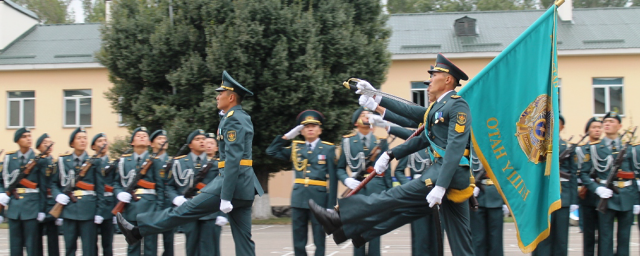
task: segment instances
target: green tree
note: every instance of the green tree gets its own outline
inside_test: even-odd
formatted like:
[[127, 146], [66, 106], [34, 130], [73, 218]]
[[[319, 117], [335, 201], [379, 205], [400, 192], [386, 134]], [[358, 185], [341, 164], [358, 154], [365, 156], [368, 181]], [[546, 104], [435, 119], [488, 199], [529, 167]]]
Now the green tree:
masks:
[[627, 4], [628, 0], [575, 0], [573, 3], [573, 7], [576, 8], [587, 8], [606, 7], [623, 7]]
[[85, 18], [85, 23], [100, 23], [105, 21], [106, 9], [104, 0], [83, 0], [82, 5], [83, 3], [83, 10]]
[[226, 70], [239, 82], [254, 92], [256, 96], [246, 99], [242, 105], [252, 117], [255, 133], [253, 143], [254, 170], [267, 194], [269, 174], [290, 168], [290, 164], [267, 157], [265, 151], [272, 140], [295, 126], [295, 118], [301, 110], [316, 109], [324, 113], [326, 117], [322, 138], [327, 141], [337, 141], [354, 126], [347, 121], [357, 106], [357, 97], [340, 86], [341, 82], [350, 77], [365, 78], [376, 86], [383, 83], [391, 56], [386, 50], [390, 32], [385, 26], [386, 17], [382, 13], [379, 0], [328, 0], [324, 1], [256, 0], [173, 0], [173, 21], [169, 14], [169, 0], [160, 0], [154, 6], [140, 0], [121, 0], [113, 6], [113, 21], [103, 29], [104, 44], [99, 59], [109, 69], [110, 77], [115, 86], [106, 94], [116, 111], [120, 112], [130, 129], [143, 125], [152, 130], [162, 128], [169, 132], [172, 153], [184, 143], [187, 135], [197, 127], [215, 133], [220, 119], [215, 101], [215, 89], [220, 84], [222, 71]]
[[47, 24], [53, 24], [70, 23], [74, 22], [74, 18], [67, 12], [67, 9], [71, 0], [14, 0], [14, 2], [21, 5], [37, 14], [42, 23]]

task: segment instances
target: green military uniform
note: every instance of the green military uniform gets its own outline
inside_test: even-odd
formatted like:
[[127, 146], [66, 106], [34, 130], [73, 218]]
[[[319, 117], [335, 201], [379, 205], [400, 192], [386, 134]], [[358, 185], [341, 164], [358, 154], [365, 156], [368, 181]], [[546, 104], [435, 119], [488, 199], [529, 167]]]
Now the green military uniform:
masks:
[[[619, 186], [619, 194], [614, 193], [608, 201], [606, 213], [598, 213], [599, 223], [599, 233], [598, 246], [599, 254], [604, 255], [614, 255], [613, 236], [614, 217], [618, 219], [617, 245], [616, 256], [629, 255], [630, 229], [633, 222], [633, 206], [638, 204], [638, 188], [629, 165], [628, 161], [624, 161], [619, 172], [614, 185]], [[584, 185], [591, 191], [595, 192], [598, 187], [604, 186], [612, 164], [622, 146], [619, 138], [615, 140], [611, 140], [605, 137], [603, 140], [591, 143], [584, 151], [584, 159], [581, 168], [581, 179]], [[596, 179], [592, 181], [588, 174], [592, 167], [596, 169]], [[625, 173], [629, 173], [630, 177], [626, 177]]]
[[[100, 224], [96, 224], [96, 234], [101, 236], [102, 254], [100, 255], [109, 256], [113, 256], [113, 241], [114, 231], [113, 218], [114, 216], [111, 212], [117, 203], [113, 192], [113, 188], [112, 184], [114, 183], [116, 171], [110, 168], [115, 162], [110, 162], [108, 157], [106, 155], [100, 158], [100, 164], [96, 166], [99, 173], [99, 177], [104, 188], [103, 196], [104, 196], [103, 204], [97, 214], [103, 217], [103, 222]], [[99, 133], [92, 138], [91, 146], [93, 146], [98, 138], [105, 137], [107, 136], [103, 133]], [[96, 254], [100, 254], [100, 250], [98, 248], [98, 244], [96, 244]]]
[[635, 173], [636, 177], [636, 184], [640, 183], [640, 143], [633, 144], [633, 148], [628, 149], [628, 153], [630, 150], [630, 154], [627, 154], [629, 164]]
[[[355, 237], [359, 235], [366, 240], [368, 232], [372, 232], [372, 225], [376, 225], [386, 221], [396, 214], [403, 214], [416, 211], [421, 213], [404, 218], [404, 223], [411, 222], [431, 212], [425, 197], [431, 190], [425, 185], [428, 178], [436, 185], [447, 189], [447, 195], [442, 201], [443, 226], [447, 232], [453, 255], [474, 255], [471, 240], [469, 210], [467, 199], [472, 195], [471, 176], [467, 159], [462, 156], [468, 155], [471, 118], [470, 111], [467, 103], [453, 91], [444, 94], [440, 100], [434, 103], [428, 108], [417, 106], [411, 106], [384, 98], [380, 100], [380, 106], [385, 107], [389, 111], [400, 114], [416, 123], [425, 123], [427, 127], [424, 132], [414, 138], [391, 150], [390, 157], [403, 158], [428, 146], [435, 147], [442, 153], [434, 154], [433, 175], [426, 174], [405, 184], [380, 193], [367, 196], [354, 196], [339, 200], [342, 228], [346, 237]], [[446, 72], [459, 79], [469, 79], [464, 73], [439, 54], [436, 67], [429, 72]]]
[[[251, 209], [255, 195], [263, 195], [263, 191], [252, 167], [252, 158], [251, 150], [254, 133], [250, 116], [243, 110], [241, 105], [236, 105], [229, 110], [221, 121], [217, 133], [220, 151], [219, 176], [202, 189], [200, 194], [178, 207], [158, 212], [149, 212], [138, 215], [138, 229], [141, 236], [159, 233], [196, 220], [219, 210], [222, 200], [229, 200], [234, 208], [228, 214], [233, 238], [235, 243], [236, 255], [255, 255], [255, 245], [251, 238]], [[223, 90], [230, 90], [245, 95], [254, 95], [230, 77], [225, 71], [223, 75]]]
[[[193, 186], [197, 186], [195, 178], [206, 164], [216, 166], [211, 168], [201, 182], [203, 186], [211, 182], [219, 175], [217, 158], [209, 161], [205, 152], [197, 156], [193, 151], [191, 153], [181, 156], [175, 158], [172, 168], [172, 178], [169, 182], [167, 188], [167, 194], [172, 200], [177, 197], [184, 196], [185, 190]], [[216, 225], [216, 218], [220, 216], [219, 212], [214, 212], [195, 221], [187, 223], [182, 225], [186, 238], [186, 251], [188, 256], [205, 255], [220, 255], [220, 227]], [[186, 142], [190, 143], [198, 135], [205, 136], [204, 130], [198, 129], [190, 134]]]
[[[482, 188], [477, 196], [478, 206], [478, 210], [470, 212], [471, 222], [472, 237], [475, 254], [477, 256], [500, 256], [504, 255], [503, 244], [503, 228], [504, 214], [503, 209], [504, 201], [497, 188], [486, 174], [481, 178]], [[482, 169], [482, 164], [476, 156], [472, 155], [471, 159], [473, 174], [475, 178]]]
[[[43, 241], [42, 236], [47, 235], [48, 255], [53, 256], [58, 256], [60, 252], [59, 249], [59, 243], [58, 236], [59, 238], [58, 227], [55, 223], [56, 219], [55, 217], [48, 213], [56, 203], [52, 196], [50, 187], [52, 175], [57, 175], [56, 169], [54, 166], [55, 164], [52, 157], [49, 155], [44, 159], [47, 167], [42, 169], [46, 189], [41, 190], [41, 198], [45, 198], [46, 202], [45, 211], [46, 217], [40, 224], [40, 234], [38, 244], [38, 255], [43, 255]], [[35, 148], [39, 148], [43, 140], [50, 137], [46, 133], [38, 138]]]
[[[169, 196], [167, 190], [168, 184], [172, 179], [171, 170], [167, 171], [166, 169], [167, 163], [170, 159], [166, 152], [162, 154], [157, 156], [157, 160], [158, 158], [162, 164], [162, 168], [158, 168], [159, 171], [158, 175], [162, 181], [165, 188], [164, 193], [164, 201], [163, 205], [161, 209], [165, 209], [173, 207], [172, 200]], [[174, 256], [174, 236], [176, 229], [173, 229], [162, 233], [163, 246], [164, 250], [162, 256]], [[153, 132], [150, 136], [150, 140], [152, 143], [159, 136], [167, 136], [167, 132], [161, 129]]]
[[[77, 240], [80, 236], [82, 243], [82, 255], [97, 255], [96, 248], [96, 239], [97, 235], [96, 231], [95, 218], [101, 212], [104, 205], [104, 187], [101, 181], [99, 167], [101, 164], [101, 160], [94, 160], [92, 165], [82, 180], [87, 185], [83, 187], [74, 187], [77, 182], [76, 176], [80, 171], [82, 166], [89, 157], [85, 151], [82, 155], [78, 156], [73, 153], [60, 155], [57, 162], [57, 167], [58, 175], [54, 175], [52, 179], [51, 188], [53, 198], [60, 196], [68, 185], [74, 186], [73, 193], [78, 200], [75, 203], [71, 202], [65, 205], [60, 218], [65, 219], [62, 226], [65, 242], [66, 256], [75, 255], [77, 248]], [[72, 144], [74, 138], [77, 133], [86, 132], [78, 127], [71, 135], [69, 144]]]
[[[600, 198], [591, 190], [586, 190], [584, 198], [579, 198], [579, 214], [580, 222], [582, 222], [583, 242], [583, 256], [595, 256], [596, 236], [596, 232], [598, 229], [599, 218], [598, 217], [598, 213], [596, 209]], [[586, 158], [584, 152], [589, 149], [590, 145], [588, 142], [588, 144], [577, 147], [575, 152], [577, 157], [577, 175], [582, 182], [583, 171], [591, 180], [590, 174], [595, 171], [592, 165], [589, 170], [582, 170], [582, 164]], [[585, 128], [585, 133], [589, 131], [590, 125], [594, 122], [602, 122], [596, 117], [589, 119]]]
[[[38, 215], [44, 214], [46, 203], [45, 199], [39, 191], [46, 190], [46, 183], [43, 173], [47, 166], [47, 160], [41, 159], [30, 173], [30, 174], [24, 178], [31, 182], [35, 183], [35, 187], [29, 188], [21, 184], [12, 193], [10, 197], [11, 198], [4, 212], [9, 224], [9, 247], [10, 255], [22, 255], [24, 247], [27, 251], [27, 255], [38, 255], [41, 251], [42, 247], [37, 244], [41, 240], [39, 226]], [[6, 153], [3, 166], [0, 177], [0, 192], [6, 196], [6, 190], [17, 177], [27, 163], [36, 157], [33, 150], [29, 149], [25, 154], [20, 151], [12, 151]], [[23, 133], [30, 132], [22, 127], [17, 133], [14, 140], [16, 143]], [[18, 194], [18, 198], [14, 197], [14, 193]]]
[[[295, 179], [291, 197], [291, 209], [294, 250], [295, 256], [307, 255], [306, 251], [308, 228], [308, 223], [311, 222], [316, 256], [325, 255], [325, 235], [321, 226], [309, 210], [308, 200], [312, 199], [324, 208], [334, 208], [337, 197], [337, 178], [335, 162], [335, 147], [333, 143], [326, 142], [319, 139], [313, 142], [298, 141], [294, 140], [291, 145], [279, 134], [273, 141], [266, 151], [268, 155], [279, 159], [292, 161]], [[302, 111], [298, 117], [298, 123], [302, 125], [311, 124], [321, 125], [324, 118], [320, 113], [314, 110]]]
[[[153, 164], [142, 180], [146, 181], [144, 186], [139, 182], [134, 195], [140, 200], [136, 201], [134, 199], [127, 203], [122, 214], [124, 218], [132, 223], [140, 222], [138, 215], [142, 213], [151, 212], [162, 209], [164, 202], [164, 184], [159, 175], [158, 169], [163, 167], [164, 161], [155, 157], [152, 161]], [[141, 168], [144, 163], [150, 156], [149, 152], [144, 152], [141, 156], [135, 153], [131, 154], [123, 154], [119, 162], [118, 171], [116, 174], [114, 185], [114, 193], [116, 196], [120, 193], [126, 193], [125, 189]], [[157, 234], [153, 234], [144, 237], [144, 255], [157, 255]], [[141, 253], [141, 242], [128, 246], [128, 255], [135, 256]], [[132, 137], [138, 132], [146, 132], [146, 128], [139, 131], [134, 130]]]
[[[560, 171], [565, 172], [571, 175], [571, 179], [560, 178], [561, 184], [561, 208], [551, 214], [550, 233], [549, 237], [540, 243], [532, 254], [533, 255], [548, 256], [546, 255], [561, 256], [565, 256], [568, 254], [570, 205], [578, 205], [577, 186], [577, 157], [575, 153], [571, 153], [570, 157], [560, 163]], [[570, 145], [565, 141], [561, 139], [559, 147], [559, 152], [564, 152]]]

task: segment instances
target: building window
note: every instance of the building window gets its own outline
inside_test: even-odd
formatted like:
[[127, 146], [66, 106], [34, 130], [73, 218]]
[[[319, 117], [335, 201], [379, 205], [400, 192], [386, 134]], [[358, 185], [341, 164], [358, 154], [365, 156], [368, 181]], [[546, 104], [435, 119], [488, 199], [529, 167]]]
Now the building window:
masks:
[[16, 91], [14, 92], [8, 92], [7, 109], [7, 128], [14, 128], [29, 127], [31, 128], [35, 126], [35, 91]]
[[624, 115], [623, 102], [623, 78], [593, 78], [594, 109], [594, 116], [604, 116], [608, 112], [613, 111], [617, 111], [619, 115]]
[[91, 97], [92, 93], [91, 90], [64, 90], [64, 118], [63, 122], [65, 127], [90, 126], [91, 124]]
[[427, 88], [428, 86], [422, 82], [411, 82], [412, 101], [415, 103], [420, 105], [424, 107], [428, 106], [429, 100], [428, 102]]

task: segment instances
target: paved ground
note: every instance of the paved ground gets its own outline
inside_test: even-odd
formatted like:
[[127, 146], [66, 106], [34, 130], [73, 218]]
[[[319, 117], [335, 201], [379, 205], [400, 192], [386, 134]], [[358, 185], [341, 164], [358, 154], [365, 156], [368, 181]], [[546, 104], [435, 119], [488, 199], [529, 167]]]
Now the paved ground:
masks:
[[[292, 250], [291, 225], [253, 225], [253, 238], [256, 243], [257, 255], [293, 255]], [[383, 255], [389, 256], [402, 255], [410, 255], [410, 230], [408, 226], [405, 226], [382, 237], [382, 247]], [[505, 255], [523, 255], [517, 246], [517, 242], [513, 223], [505, 223], [504, 232], [504, 239]], [[582, 255], [582, 236], [577, 227], [571, 227], [570, 232], [570, 242], [569, 255], [572, 256]], [[352, 247], [351, 243], [345, 243], [339, 246], [334, 244], [331, 237], [327, 237], [327, 246], [326, 255], [352, 255]], [[223, 230], [222, 239], [222, 255], [235, 255], [233, 247], [233, 240], [230, 233], [230, 229], [227, 225]], [[0, 229], [0, 256], [9, 255], [8, 244], [8, 229]], [[114, 247], [115, 248], [114, 255], [126, 255], [126, 244], [122, 235], [116, 235]], [[638, 227], [633, 225], [632, 230], [631, 251], [633, 255], [637, 255], [640, 250], [639, 242]], [[176, 255], [185, 255], [184, 242], [184, 234], [176, 234]], [[309, 255], [313, 255], [314, 246], [309, 244], [308, 249]], [[446, 255], [451, 255], [448, 245], [445, 245]], [[160, 242], [159, 253], [163, 250]], [[61, 237], [61, 248], [64, 248]], [[81, 256], [81, 251], [76, 254]]]

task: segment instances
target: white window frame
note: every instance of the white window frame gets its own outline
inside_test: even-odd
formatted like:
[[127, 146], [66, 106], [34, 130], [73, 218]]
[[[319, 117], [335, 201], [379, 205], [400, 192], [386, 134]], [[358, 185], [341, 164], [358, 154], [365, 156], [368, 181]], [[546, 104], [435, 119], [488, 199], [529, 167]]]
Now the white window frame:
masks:
[[[24, 112], [25, 114], [24, 107], [24, 100], [34, 100], [34, 108], [35, 106], [35, 96], [33, 97], [15, 98], [11, 98], [9, 97], [9, 93], [16, 92], [34, 92], [34, 96], [35, 95], [35, 91], [7, 91], [6, 98], [7, 96], [7, 116], [6, 120], [7, 124], [7, 129], [18, 129], [24, 127]], [[10, 110], [10, 106], [11, 102], [13, 102], [16, 101], [20, 102], [20, 108], [19, 125], [17, 126], [11, 126], [10, 123], [11, 115]], [[28, 126], [26, 127], [29, 128], [35, 128], [35, 126]], [[35, 112], [34, 114], [34, 125], [35, 125]]]
[[[429, 100], [427, 91], [428, 85], [427, 88], [418, 88], [416, 89], [412, 88], [411, 84], [410, 83], [411, 100], [413, 102], [415, 102], [413, 96], [414, 98], [414, 92], [418, 92], [423, 91], [425, 96], [425, 101], [423, 107], [428, 107], [429, 105]], [[412, 81], [411, 83], [416, 82], [418, 81]]]
[[[624, 77], [592, 77], [592, 90], [593, 96], [592, 105], [593, 105], [592, 109], [594, 117], [604, 117], [608, 112], [612, 111], [610, 104], [610, 87], [621, 87], [624, 91]], [[604, 113], [602, 114], [595, 113], [595, 96], [594, 89], [597, 88], [604, 88], [604, 93], [605, 93], [604, 97], [605, 109]], [[593, 84], [593, 79], [622, 79], [622, 84], [615, 84], [597, 85]], [[622, 113], [618, 113], [620, 117], [624, 117], [626, 110]], [[624, 94], [623, 92], [622, 101], [621, 103], [624, 108]]]
[[[91, 99], [91, 101], [93, 106], [92, 96], [64, 96], [67, 91], [88, 90], [90, 90], [92, 94], [94, 94], [93, 93], [92, 89], [70, 89], [66, 90], [63, 90], [63, 113], [62, 117], [63, 125], [64, 128], [89, 127], [93, 126], [92, 125], [92, 120], [90, 120], [91, 124], [89, 125], [83, 125], [79, 124], [80, 120], [80, 99], [84, 99], [87, 98]], [[67, 125], [66, 118], [66, 110], [67, 112], [66, 105], [66, 101], [69, 100], [75, 100], [76, 102], [75, 107], [76, 105], [76, 115], [75, 119], [76, 123], [75, 125]], [[92, 109], [89, 110], [92, 112]]]

